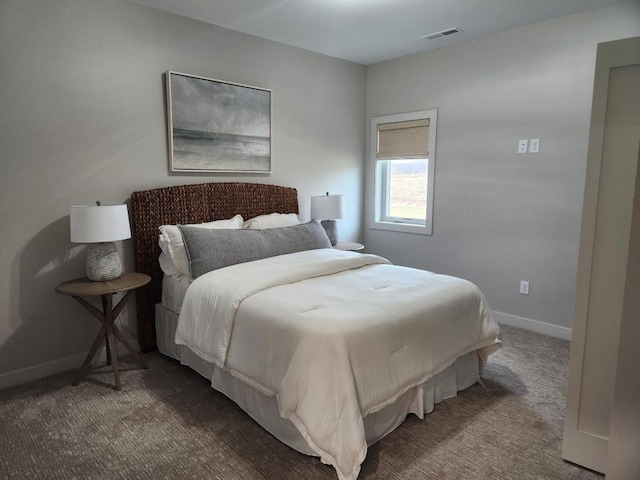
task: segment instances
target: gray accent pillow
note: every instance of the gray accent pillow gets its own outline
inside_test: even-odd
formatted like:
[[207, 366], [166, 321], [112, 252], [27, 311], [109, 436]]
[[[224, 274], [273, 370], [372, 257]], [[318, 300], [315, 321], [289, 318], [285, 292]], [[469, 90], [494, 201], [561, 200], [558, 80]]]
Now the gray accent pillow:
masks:
[[247, 262], [269, 257], [308, 250], [332, 247], [324, 229], [316, 219], [309, 222], [289, 227], [275, 228], [263, 230], [212, 230], [180, 225], [178, 226], [182, 234], [189, 262], [191, 277], [194, 279], [210, 271], [239, 263]]

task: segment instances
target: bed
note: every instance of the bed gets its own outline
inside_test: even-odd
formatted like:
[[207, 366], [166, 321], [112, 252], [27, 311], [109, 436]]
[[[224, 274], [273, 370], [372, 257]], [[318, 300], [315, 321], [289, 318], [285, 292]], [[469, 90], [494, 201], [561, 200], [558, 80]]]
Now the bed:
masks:
[[[208, 230], [192, 227], [179, 227], [189, 256], [191, 275], [164, 275], [159, 263], [158, 226], [194, 224], [235, 218], [254, 219], [271, 214], [298, 214], [297, 190], [289, 187], [248, 183], [211, 183], [169, 187], [132, 193], [132, 204], [136, 270], [150, 275], [153, 281], [137, 293], [139, 342], [144, 351], [155, 349], [184, 363], [211, 381], [212, 387], [228, 396], [278, 440], [305, 454], [319, 456], [322, 462], [334, 466], [339, 479], [356, 480], [368, 447], [398, 427], [410, 412], [422, 418], [435, 404], [476, 383], [486, 358], [501, 345], [500, 331], [481, 292], [470, 281], [390, 264], [379, 256], [333, 250], [317, 222], [256, 231]], [[245, 261], [241, 259], [258, 244], [270, 251]]]

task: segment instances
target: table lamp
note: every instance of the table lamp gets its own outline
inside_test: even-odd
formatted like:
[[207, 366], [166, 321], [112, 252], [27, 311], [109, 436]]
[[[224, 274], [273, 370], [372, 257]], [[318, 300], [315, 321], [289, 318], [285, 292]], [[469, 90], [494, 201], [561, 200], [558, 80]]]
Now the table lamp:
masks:
[[345, 214], [344, 200], [343, 195], [330, 195], [327, 191], [326, 195], [316, 196], [311, 196], [311, 217], [315, 219], [321, 220], [321, 224], [324, 228], [331, 242], [332, 247], [336, 245], [338, 241], [338, 232], [336, 219], [340, 219], [344, 218]]
[[87, 277], [93, 281], [106, 281], [116, 279], [122, 275], [122, 263], [118, 252], [113, 242], [130, 238], [131, 234], [127, 206], [123, 204], [102, 206], [100, 202], [96, 202], [96, 206], [70, 206], [70, 232], [71, 242], [78, 243], [88, 243], [86, 270]]

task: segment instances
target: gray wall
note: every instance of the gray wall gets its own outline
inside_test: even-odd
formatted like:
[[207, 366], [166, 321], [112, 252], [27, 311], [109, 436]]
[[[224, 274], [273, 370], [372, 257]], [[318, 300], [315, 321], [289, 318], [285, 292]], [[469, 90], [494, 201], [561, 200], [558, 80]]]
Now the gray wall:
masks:
[[[466, 277], [479, 284], [502, 319], [536, 328], [535, 320], [561, 327], [549, 333], [566, 332], [571, 323], [596, 43], [640, 34], [640, 9], [637, 1], [494, 35], [376, 65], [368, 68], [263, 40], [119, 0], [0, 1], [0, 163], [0, 221], [3, 225], [0, 272], [0, 387], [79, 366], [99, 326], [76, 302], [52, 292], [59, 282], [83, 275], [84, 247], [69, 243], [69, 205], [126, 202], [133, 190], [204, 181], [259, 181], [298, 187], [302, 214], [308, 215], [310, 196], [328, 191], [346, 194], [349, 217], [339, 222], [342, 239], [364, 239], [368, 251], [381, 254], [395, 262]], [[168, 69], [273, 89], [273, 173], [269, 175], [169, 175], [167, 165], [163, 75]], [[434, 107], [439, 109], [434, 236], [427, 237], [361, 229], [364, 191], [370, 172], [362, 166], [370, 117]], [[540, 155], [515, 155], [518, 138], [542, 138]], [[131, 240], [121, 243], [127, 270], [134, 270]], [[135, 309], [128, 308], [122, 323], [135, 332]], [[532, 281], [529, 297], [517, 294], [520, 279]]]
[[[0, 163], [0, 223], [3, 227], [0, 255], [0, 386], [79, 366], [98, 330], [98, 322], [70, 298], [53, 293], [57, 283], [83, 275], [85, 248], [69, 243], [69, 205], [92, 204], [99, 198], [104, 204], [125, 202], [133, 191], [167, 185], [213, 181], [254, 181], [298, 187], [302, 215], [309, 216], [309, 196], [330, 192], [345, 194], [349, 217], [339, 222], [343, 240], [359, 240], [362, 220], [365, 91], [365, 70], [363, 66], [226, 30], [124, 1], [80, 0], [0, 0]], [[172, 175], [168, 174], [163, 72], [171, 70], [273, 89], [273, 173], [269, 175]], [[133, 270], [132, 240], [122, 242], [127, 271]], [[124, 325], [135, 331], [134, 308], [125, 312]]]
[[[480, 286], [501, 321], [568, 338], [573, 314], [577, 260], [596, 49], [599, 42], [640, 35], [640, 2], [635, 1], [520, 28], [370, 66], [367, 71], [367, 122], [375, 116], [438, 108], [438, 127], [433, 237], [364, 229], [364, 241], [368, 251], [385, 256], [397, 263], [467, 278]], [[541, 153], [517, 155], [518, 139], [541, 138]], [[530, 295], [519, 295], [519, 280], [530, 280]], [[371, 177], [371, 160], [367, 161], [367, 182]]]

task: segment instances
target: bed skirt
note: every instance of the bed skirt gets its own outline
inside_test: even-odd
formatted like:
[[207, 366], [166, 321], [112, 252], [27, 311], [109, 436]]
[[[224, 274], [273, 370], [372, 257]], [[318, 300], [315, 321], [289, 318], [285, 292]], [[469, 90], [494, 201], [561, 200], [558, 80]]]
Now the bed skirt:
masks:
[[[318, 456], [307, 443], [291, 421], [280, 416], [276, 398], [264, 394], [234, 377], [222, 368], [202, 359], [185, 346], [176, 345], [174, 341], [178, 315], [157, 303], [155, 315], [157, 345], [160, 353], [178, 360], [211, 381], [212, 387], [224, 394], [232, 400], [266, 430], [282, 442], [300, 452], [309, 455]], [[451, 365], [422, 384], [408, 391], [392, 404], [377, 412], [364, 417], [365, 435], [369, 446], [381, 439], [400, 425], [409, 413], [413, 413], [422, 418], [422, 412], [429, 413], [434, 409], [436, 403], [457, 396], [457, 392], [469, 387], [479, 381], [480, 371], [479, 355], [474, 351], [460, 357]]]

